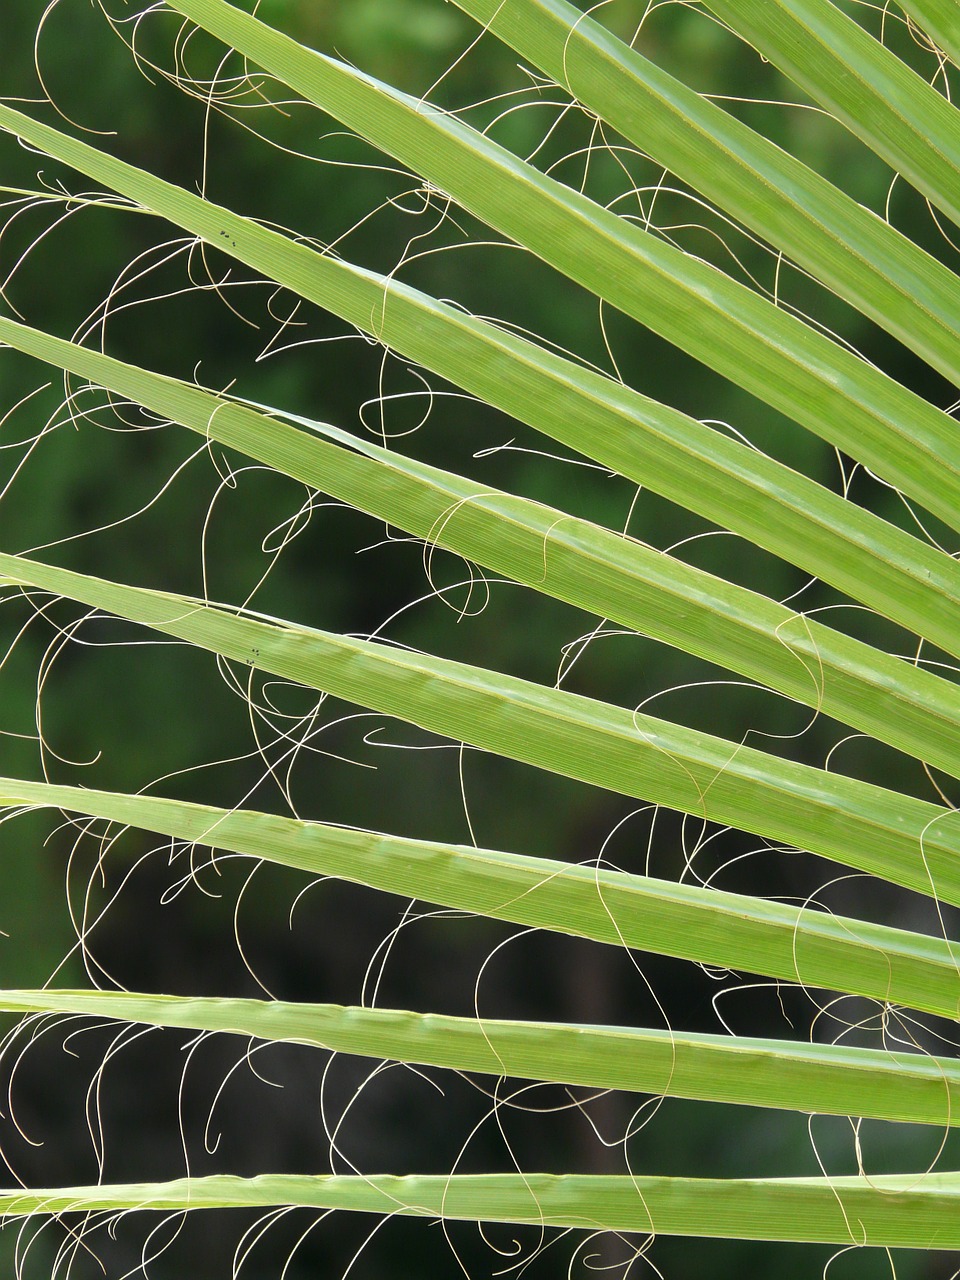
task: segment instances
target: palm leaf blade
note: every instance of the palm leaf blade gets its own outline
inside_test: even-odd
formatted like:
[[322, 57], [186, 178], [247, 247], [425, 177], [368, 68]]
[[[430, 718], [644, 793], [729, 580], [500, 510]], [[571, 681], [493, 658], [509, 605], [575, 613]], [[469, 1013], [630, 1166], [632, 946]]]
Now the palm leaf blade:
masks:
[[960, 1069], [954, 1061], [924, 1055], [714, 1035], [692, 1035], [673, 1031], [462, 1018], [406, 1011], [220, 998], [185, 998], [142, 993], [48, 990], [0, 992], [0, 1011], [120, 1019], [159, 1027], [235, 1034], [272, 1042], [306, 1044], [338, 1052], [446, 1068], [598, 1088], [645, 1092], [667, 1096], [942, 1125], [960, 1125]]
[[960, 649], [956, 619], [960, 602], [960, 568], [951, 558], [762, 455], [628, 389], [397, 282], [321, 254], [52, 129], [0, 104], [0, 126], [221, 248], [304, 297], [321, 305], [495, 406], [602, 463], [773, 551], [958, 657]]
[[960, 222], [960, 125], [954, 107], [829, 0], [777, 0], [773, 5], [760, 0], [708, 0], [708, 6], [866, 143], [955, 222]]
[[[505, 6], [494, 0], [458, 0], [459, 6], [563, 86], [621, 134], [805, 268], [955, 382], [960, 382], [960, 323], [955, 276], [916, 245], [803, 164], [645, 58], [564, 0], [513, 0]], [[945, 8], [955, 17], [955, 7], [949, 2]]]
[[418, 463], [336, 429], [295, 417], [311, 434], [247, 407], [0, 318], [0, 339], [100, 384], [184, 425], [401, 528], [522, 583], [757, 680], [960, 778], [960, 692], [953, 684], [875, 650], [762, 597], [566, 513]]
[[842, 973], [841, 989], [952, 1018], [960, 1000], [960, 980], [951, 943], [938, 938], [718, 890], [497, 851], [417, 841], [246, 811], [233, 812], [156, 797], [132, 796], [4, 779], [0, 799], [6, 805], [55, 805], [112, 822], [135, 825], [180, 840], [260, 858], [316, 874], [336, 876], [379, 889], [522, 924], [730, 968], [741, 968], [809, 986], [828, 985]]
[[461, 205], [597, 294], [865, 464], [948, 523], [960, 521], [960, 451], [952, 421], [933, 406], [758, 295], [520, 161], [509, 152], [433, 108], [309, 50], [222, 0], [172, 0], [172, 6], [227, 42], [454, 197]]
[[11, 1217], [27, 1213], [114, 1212], [136, 1210], [173, 1211], [209, 1208], [286, 1206], [419, 1216], [433, 1219], [515, 1223], [533, 1226], [767, 1240], [815, 1241], [845, 1245], [955, 1249], [960, 1243], [957, 1175], [889, 1176], [870, 1179], [726, 1180], [532, 1174], [394, 1177], [386, 1175], [299, 1177], [291, 1175], [264, 1175], [249, 1179], [227, 1176], [178, 1180], [166, 1183], [68, 1188], [0, 1193], [0, 1211]]

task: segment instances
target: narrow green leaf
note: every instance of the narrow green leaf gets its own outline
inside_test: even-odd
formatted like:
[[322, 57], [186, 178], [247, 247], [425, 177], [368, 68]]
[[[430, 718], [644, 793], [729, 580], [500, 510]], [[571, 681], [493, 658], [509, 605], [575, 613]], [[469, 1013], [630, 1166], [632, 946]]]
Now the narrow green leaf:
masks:
[[[900, 233], [809, 168], [619, 40], [592, 18], [562, 0], [456, 0], [456, 4], [565, 88], [632, 143], [799, 264], [954, 382], [960, 385], [960, 301], [956, 276]], [[946, 0], [957, 26], [955, 0]]]
[[960, 1125], [960, 1067], [956, 1061], [909, 1053], [660, 1030], [462, 1018], [397, 1010], [220, 998], [187, 998], [131, 992], [48, 989], [33, 991], [0, 991], [0, 1012], [57, 1013], [115, 1019], [160, 1027], [244, 1035], [264, 1041], [298, 1043], [361, 1056], [594, 1088], [615, 1089], [720, 1102], [941, 1125]]
[[956, 65], [960, 65], [960, 10], [954, 0], [901, 0], [901, 8], [915, 19], [918, 25], [924, 29], [937, 45]]
[[514, 1223], [542, 1227], [727, 1238], [821, 1242], [845, 1245], [950, 1249], [960, 1247], [960, 1175], [920, 1173], [868, 1178], [730, 1180], [522, 1173], [512, 1174], [413, 1176], [372, 1175], [326, 1176], [267, 1175], [246, 1179], [226, 1175], [167, 1182], [0, 1192], [0, 1212], [10, 1217], [40, 1213], [166, 1211], [235, 1207], [297, 1206], [438, 1219]]
[[335, 877], [408, 898], [592, 940], [813, 985], [829, 986], [842, 973], [843, 990], [954, 1017], [958, 971], [950, 945], [942, 940], [795, 906], [625, 873], [490, 850], [412, 840], [246, 811], [230, 811], [157, 797], [104, 792], [3, 778], [0, 782], [0, 805], [58, 808], [283, 865], [312, 874]]
[[114, 392], [422, 538], [541, 591], [753, 678], [960, 778], [960, 690], [956, 685], [836, 632], [758, 594], [718, 579], [650, 548], [552, 508], [490, 488], [412, 460], [323, 424], [285, 414], [311, 430], [310, 436], [272, 417], [197, 388], [0, 318], [0, 339], [94, 381]]
[[951, 653], [960, 657], [960, 566], [951, 558], [758, 453], [638, 393], [399, 283], [318, 252], [0, 105], [0, 126], [100, 182], [139, 202], [313, 302], [326, 308], [491, 404], [636, 481], [774, 552]]
[[745, 286], [547, 176], [455, 118], [335, 60], [316, 53], [222, 0], [168, 0], [169, 4], [444, 191], [465, 208], [588, 289], [861, 462], [955, 528], [960, 528], [960, 442], [954, 421], [920, 397]]
[[960, 978], [953, 946], [945, 940], [787, 904], [626, 873], [491, 850], [418, 841], [247, 811], [230, 811], [157, 797], [97, 791], [0, 778], [0, 805], [59, 808], [160, 833], [171, 838], [270, 861], [313, 874], [337, 877], [381, 890], [511, 922], [732, 969], [740, 969], [809, 986], [834, 987], [840, 975], [844, 991], [954, 1018], [960, 1005]]
[[954, 106], [828, 0], [705, 0], [710, 9], [870, 147], [956, 223], [960, 223], [960, 119]]

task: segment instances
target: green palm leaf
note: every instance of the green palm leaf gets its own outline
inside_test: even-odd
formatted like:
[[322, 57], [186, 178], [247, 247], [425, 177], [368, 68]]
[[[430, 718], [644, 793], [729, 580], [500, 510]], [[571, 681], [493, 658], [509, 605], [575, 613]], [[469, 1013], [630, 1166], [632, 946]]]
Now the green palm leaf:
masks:
[[[166, 16], [206, 35], [242, 56], [264, 101], [291, 93], [339, 121], [484, 225], [836, 449], [917, 506], [913, 533], [756, 450], [537, 339], [319, 246], [306, 226], [286, 233], [113, 155], [108, 141], [42, 122], [39, 109], [0, 104], [0, 130], [114, 193], [64, 202], [129, 207], [250, 269], [528, 427], [796, 566], [909, 634], [936, 666], [892, 654], [797, 606], [727, 580], [555, 504], [477, 480], [289, 409], [272, 408], [160, 373], [155, 366], [0, 315], [0, 344], [67, 374], [68, 404], [81, 399], [74, 378], [226, 451], [368, 515], [542, 596], [731, 671], [899, 753], [879, 785], [794, 755], [791, 741], [761, 750], [721, 723], [714, 732], [505, 672], [495, 660], [463, 661], [179, 591], [143, 586], [14, 550], [28, 539], [5, 527], [0, 555], [1, 600], [54, 625], [54, 649], [78, 624], [59, 620], [62, 599], [167, 638], [217, 659], [237, 688], [262, 676], [314, 699], [334, 698], [502, 760], [747, 834], [817, 856], [919, 894], [936, 922], [927, 933], [904, 911], [893, 925], [745, 892], [552, 858], [264, 812], [247, 799], [234, 806], [62, 783], [39, 721], [43, 774], [0, 778], [0, 806], [12, 817], [52, 809], [106, 851], [124, 833], [202, 855], [215, 875], [232, 861], [345, 882], [474, 917], [799, 986], [825, 1018], [839, 997], [861, 1002], [836, 1043], [529, 1018], [474, 1017], [382, 1007], [99, 989], [88, 936], [95, 924], [93, 876], [72, 914], [91, 985], [20, 983], [0, 992], [0, 1012], [24, 1017], [2, 1048], [10, 1058], [57, 1026], [116, 1027], [119, 1043], [146, 1028], [231, 1037], [484, 1077], [497, 1115], [506, 1078], [707, 1102], [854, 1118], [856, 1160], [861, 1161], [859, 1118], [956, 1128], [960, 1073], [909, 1011], [954, 1023], [960, 1013], [960, 967], [945, 908], [960, 907], [960, 826], [949, 790], [929, 770], [960, 779], [960, 691], [943, 655], [960, 656], [960, 566], [934, 535], [960, 526], [960, 445], [951, 413], [755, 289], [561, 180], [459, 117], [282, 32], [283, 5], [257, 17], [224, 0], [166, 0]], [[641, 1175], [552, 1174], [513, 1157], [509, 1172], [337, 1172], [339, 1127], [328, 1130], [331, 1173], [307, 1176], [262, 1169], [253, 1177], [111, 1178], [93, 1119], [114, 1048], [95, 1071], [87, 1109], [101, 1176], [0, 1192], [0, 1212], [12, 1219], [66, 1215], [74, 1241], [132, 1211], [301, 1208], [588, 1231], [659, 1234], [919, 1249], [959, 1249], [958, 1175], [940, 1167], [867, 1175], [751, 1179]], [[457, 0], [457, 6], [620, 134], [951, 381], [960, 381], [960, 293], [951, 267], [769, 140], [672, 76], [564, 0]], [[947, 98], [828, 0], [707, 0], [711, 11], [834, 116], [947, 217], [960, 222], [960, 118]], [[960, 54], [956, 5], [912, 0], [903, 7], [949, 58]], [[875, 1008], [882, 1048], [842, 1042], [871, 1024]], [[248, 697], [254, 729], [280, 706]], [[907, 770], [915, 760], [935, 784], [920, 797]], [[124, 714], [120, 694], [98, 698], [105, 718]], [[227, 112], [212, 80], [191, 91]], [[282, 730], [289, 759], [310, 739]], [[288, 790], [257, 736], [268, 775]]]

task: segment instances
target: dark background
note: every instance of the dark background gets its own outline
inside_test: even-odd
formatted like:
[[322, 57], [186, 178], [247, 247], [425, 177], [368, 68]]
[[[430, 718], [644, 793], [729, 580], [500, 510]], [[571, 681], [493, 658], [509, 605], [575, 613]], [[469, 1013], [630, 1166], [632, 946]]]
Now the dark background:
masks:
[[[469, 571], [451, 555], [434, 556], [428, 581], [422, 546], [221, 450], [200, 451], [198, 438], [80, 394], [69, 417], [55, 372], [0, 351], [3, 423], [0, 543], [107, 577], [243, 603], [263, 611], [329, 629], [371, 634], [646, 710], [820, 765], [845, 731], [768, 693], [723, 683], [726, 674], [636, 636], [612, 635], [577, 647], [598, 620], [509, 584], [463, 585]], [[410, 835], [621, 866], [773, 896], [809, 896], [849, 913], [935, 929], [928, 905], [851, 876], [807, 856], [757, 848], [762, 843], [470, 751], [306, 691], [244, 685], [208, 657], [105, 620], [61, 603], [44, 611], [4, 603], [1, 772], [257, 807]], [[10, 1041], [3, 1062], [10, 1088], [0, 1138], [12, 1175], [31, 1185], [157, 1179], [202, 1173], [501, 1170], [666, 1173], [709, 1176], [817, 1174], [815, 1149], [831, 1173], [855, 1170], [848, 1122], [685, 1103], [618, 1096], [588, 1100], [552, 1086], [522, 1089], [513, 1106], [491, 1110], [490, 1079], [462, 1079], [272, 1045], [249, 1056], [244, 1043], [69, 1023]], [[446, 1012], [719, 1030], [719, 1016], [741, 1034], [808, 1035], [815, 997], [661, 959], [518, 930], [234, 860], [192, 867], [145, 833], [127, 832], [108, 847], [61, 820], [31, 814], [1, 826], [0, 973], [4, 986], [110, 984], [155, 991], [376, 1004]], [[783, 599], [804, 587], [803, 608], [835, 603], [822, 586], [648, 493], [641, 493], [357, 337], [332, 317], [305, 307], [277, 334], [294, 301], [213, 253], [185, 255], [176, 231], [157, 220], [109, 209], [27, 205], [11, 190], [0, 254], [7, 308], [63, 336], [79, 331], [121, 357], [347, 428], [391, 437], [395, 447], [632, 533], [703, 566]], [[297, 106], [213, 116], [154, 72], [150, 84], [95, 6], [63, 0], [44, 24], [38, 48], [44, 85], [71, 127], [138, 164], [239, 210], [328, 243], [352, 261], [384, 271], [427, 249], [399, 278], [540, 335], [609, 371], [612, 357], [625, 381], [694, 415], [724, 422], [788, 464], [839, 487], [842, 467], [830, 450], [641, 328], [608, 311], [600, 325], [595, 300], [454, 210], [446, 221], [413, 180], [314, 110]], [[741, 278], [772, 289], [776, 258], [694, 202], [658, 170], [534, 84], [512, 53], [488, 38], [467, 53], [476, 28], [440, 0], [270, 0], [259, 12], [304, 41], [413, 92], [458, 107], [514, 150]], [[874, 209], [884, 210], [892, 175], [821, 113], [807, 109], [775, 71], [693, 9], [668, 5], [647, 21], [638, 47], [703, 92], [785, 105], [726, 104]], [[185, 1224], [138, 1216], [81, 1244], [54, 1224], [38, 1234], [23, 1268], [42, 1277], [74, 1248], [72, 1276], [141, 1274], [141, 1249], [154, 1276], [228, 1276], [238, 1257], [253, 1280], [275, 1277], [313, 1219], [302, 1211], [281, 1217], [256, 1244], [243, 1214], [202, 1215]], [[316, 1225], [295, 1253], [287, 1277], [339, 1276], [362, 1247], [351, 1275], [395, 1277], [516, 1272], [540, 1243], [537, 1234], [410, 1222], [378, 1222], [347, 1216]], [[832, 1249], [665, 1239], [634, 1261], [634, 1274], [819, 1276]], [[796, 271], [782, 270], [779, 295], [941, 405], [951, 392], [898, 346]], [[43, 7], [31, 0], [6, 0], [0, 22], [4, 96], [38, 98], [33, 40]], [[869, 1170], [922, 1169], [936, 1157], [942, 1134], [874, 1123], [861, 1133]], [[555, 1240], [524, 1274], [552, 1277], [627, 1264], [641, 1242]], [[918, 766], [856, 739], [837, 749], [833, 768], [933, 796]], [[10, 188], [89, 191], [86, 181], [2, 138], [2, 181]], [[950, 252], [921, 201], [895, 183], [890, 218], [948, 261]], [[143, 26], [137, 48], [169, 71], [179, 23], [171, 15]], [[194, 79], [238, 72], [213, 43], [192, 40], [183, 57]], [[863, 611], [837, 609], [830, 621], [896, 649], [909, 643]], [[883, 1253], [853, 1251], [830, 1266], [831, 1278], [890, 1275]], [[912, 528], [899, 499], [860, 474], [852, 495]], [[898, 1277], [949, 1276], [946, 1257], [898, 1256]], [[872, 1012], [848, 1000], [817, 1024], [821, 1040]], [[603, 19], [629, 39], [645, 6], [616, 0]], [[0, 1237], [12, 1268], [15, 1226]], [[58, 123], [49, 104], [27, 108]]]

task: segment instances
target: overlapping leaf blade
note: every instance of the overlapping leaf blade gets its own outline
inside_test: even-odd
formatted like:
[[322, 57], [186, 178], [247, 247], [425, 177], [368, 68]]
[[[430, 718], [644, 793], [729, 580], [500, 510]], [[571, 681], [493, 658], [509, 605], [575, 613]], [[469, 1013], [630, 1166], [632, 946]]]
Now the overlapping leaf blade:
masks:
[[955, 107], [829, 0], [706, 0], [711, 9], [862, 140], [955, 222], [960, 222], [960, 124]]
[[[576, 96], [583, 104], [636, 145], [877, 322], [955, 383], [960, 382], [960, 320], [955, 276], [906, 237], [796, 159], [610, 34], [595, 17], [583, 14], [564, 0], [458, 0], [459, 6]], [[956, 26], [956, 7], [948, 0], [946, 7]]]
[[912, 16], [926, 34], [956, 65], [960, 65], [960, 14], [951, 0], [904, 0], [902, 7], [906, 13]]
[[951, 525], [960, 524], [960, 451], [951, 420], [933, 406], [746, 287], [548, 177], [448, 115], [329, 58], [315, 54], [223, 0], [169, 0], [174, 7], [416, 171], [479, 217], [598, 295], [865, 464]]

